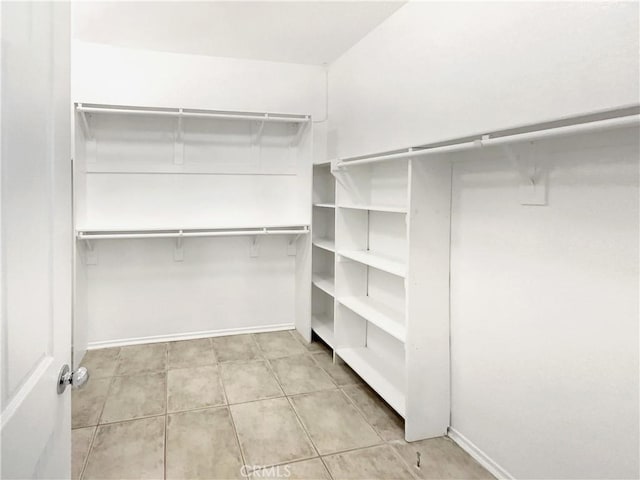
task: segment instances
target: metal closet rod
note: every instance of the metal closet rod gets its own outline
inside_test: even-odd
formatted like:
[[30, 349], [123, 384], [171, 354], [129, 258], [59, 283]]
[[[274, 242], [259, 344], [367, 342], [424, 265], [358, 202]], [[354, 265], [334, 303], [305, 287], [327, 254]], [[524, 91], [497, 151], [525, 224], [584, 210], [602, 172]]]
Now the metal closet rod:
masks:
[[310, 121], [310, 116], [306, 115], [302, 116], [286, 116], [266, 113], [262, 114], [239, 114], [215, 112], [200, 112], [184, 111], [183, 109], [167, 110], [136, 108], [118, 108], [95, 106], [85, 106], [78, 103], [76, 110], [83, 113], [96, 113], [119, 114], [137, 115], [199, 118], [215, 118], [268, 122], [299, 123], [305, 123]]
[[491, 138], [491, 134], [484, 135], [476, 140], [430, 148], [414, 147], [402, 152], [352, 160], [344, 159], [339, 159], [334, 162], [337, 167], [343, 167], [381, 162], [398, 159], [422, 157], [429, 155], [460, 152], [485, 147], [489, 147], [545, 139], [595, 131], [602, 131], [640, 125], [640, 114], [626, 116], [563, 126]]
[[199, 237], [236, 236], [277, 235], [300, 235], [309, 233], [309, 226], [293, 226], [289, 228], [274, 228], [240, 229], [236, 230], [232, 229], [226, 230], [220, 229], [216, 229], [208, 231], [201, 229], [196, 231], [180, 230], [157, 232], [133, 231], [106, 233], [98, 233], [94, 234], [81, 231], [77, 232], [77, 239], [82, 240], [107, 239], [125, 239], [148, 238], [176, 238]]

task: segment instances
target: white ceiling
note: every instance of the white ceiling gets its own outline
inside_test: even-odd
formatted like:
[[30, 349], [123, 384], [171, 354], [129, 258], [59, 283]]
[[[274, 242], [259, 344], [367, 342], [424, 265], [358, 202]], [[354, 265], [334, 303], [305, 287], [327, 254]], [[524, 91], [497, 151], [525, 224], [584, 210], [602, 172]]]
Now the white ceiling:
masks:
[[249, 1], [172, 2], [73, 2], [74, 38], [83, 41], [101, 43], [123, 47], [173, 52], [296, 63], [315, 64], [329, 63], [337, 58], [405, 3], [404, 1]]

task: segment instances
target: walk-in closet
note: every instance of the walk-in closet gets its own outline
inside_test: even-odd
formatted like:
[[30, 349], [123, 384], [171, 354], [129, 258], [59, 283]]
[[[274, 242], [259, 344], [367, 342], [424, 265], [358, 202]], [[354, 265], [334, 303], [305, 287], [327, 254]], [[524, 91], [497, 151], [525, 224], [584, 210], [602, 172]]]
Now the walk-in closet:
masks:
[[639, 277], [640, 213], [640, 12], [638, 2], [340, 1], [209, 1], [102, 1], [0, 2], [0, 161], [0, 374], [0, 476], [4, 479], [297, 479], [301, 480], [636, 479], [640, 477]]

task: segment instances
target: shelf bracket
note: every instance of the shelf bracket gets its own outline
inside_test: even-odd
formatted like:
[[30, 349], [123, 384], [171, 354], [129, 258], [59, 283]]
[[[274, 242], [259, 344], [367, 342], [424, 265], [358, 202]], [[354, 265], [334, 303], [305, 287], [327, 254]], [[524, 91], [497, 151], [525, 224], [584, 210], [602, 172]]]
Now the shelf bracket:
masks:
[[174, 250], [174, 261], [181, 262], [182, 262], [184, 258], [183, 237], [183, 231], [181, 230], [179, 231], [179, 235], [180, 236], [176, 237], [176, 242]]
[[532, 144], [529, 144], [525, 147], [520, 147], [523, 151], [516, 153], [512, 145], [505, 145], [502, 147], [506, 156], [519, 174], [521, 180], [519, 187], [519, 198], [521, 205], [536, 206], [543, 206], [547, 205], [547, 176], [542, 174], [533, 160]]
[[[87, 117], [87, 113], [83, 111], [78, 111], [81, 121], [81, 125], [83, 132], [85, 138], [86, 146], [85, 158], [87, 163], [94, 163], [96, 160], [96, 150], [97, 150], [95, 137], [92, 135], [90, 126]], [[82, 108], [82, 104], [80, 102], [77, 107]]]
[[[254, 235], [252, 238], [250, 248], [250, 257], [255, 258], [259, 256], [259, 250], [258, 235]], [[266, 229], [262, 229], [265, 231], [266, 233]]]
[[183, 110], [181, 107], [179, 110], [179, 115], [177, 118], [177, 125], [175, 134], [174, 147], [174, 164], [178, 165], [182, 165], [184, 162], [184, 152], [183, 129]]
[[[308, 122], [309, 121], [305, 122], [301, 122], [298, 127], [297, 133], [296, 134], [292, 140], [290, 146], [294, 146], [298, 145], [307, 126]], [[308, 115], [304, 118], [308, 120]]]
[[289, 240], [287, 246], [287, 255], [290, 256], [296, 256], [297, 252], [297, 240], [301, 237], [302, 233], [292, 235]]
[[253, 143], [257, 145], [260, 141], [264, 130], [265, 123], [268, 119], [269, 115], [268, 114], [264, 114], [264, 118], [260, 123], [255, 137]]
[[85, 246], [85, 265], [97, 265], [98, 261], [98, 257], [97, 250], [96, 251], [95, 246], [91, 241], [91, 240], [87, 238], [83, 238]]

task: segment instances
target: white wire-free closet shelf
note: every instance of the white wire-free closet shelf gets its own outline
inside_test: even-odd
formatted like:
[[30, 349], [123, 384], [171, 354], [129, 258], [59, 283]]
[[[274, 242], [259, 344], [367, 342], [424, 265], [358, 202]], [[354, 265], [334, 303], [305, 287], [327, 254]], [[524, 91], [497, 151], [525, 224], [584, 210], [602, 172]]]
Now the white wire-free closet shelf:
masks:
[[397, 206], [371, 205], [340, 205], [337, 207], [342, 208], [360, 210], [374, 211], [383, 212], [396, 213], [400, 213], [407, 214], [407, 207]]
[[191, 118], [204, 118], [268, 122], [304, 123], [309, 122], [311, 117], [308, 115], [295, 115], [260, 112], [239, 112], [193, 109], [185, 108], [167, 108], [145, 107], [121, 106], [97, 104], [83, 104], [81, 103], [76, 106], [76, 110], [81, 113], [108, 114], [133, 115], [156, 116]]
[[323, 208], [335, 208], [335, 204], [331, 203], [316, 203], [315, 202], [314, 207]]
[[312, 276], [312, 282], [315, 286], [329, 295], [333, 297], [335, 296], [334, 280], [333, 276], [328, 274], [324, 274], [314, 273]]
[[169, 228], [171, 229], [157, 228], [127, 229], [120, 228], [116, 229], [105, 228], [85, 229], [78, 229], [76, 233], [76, 238], [80, 240], [113, 239], [158, 238], [214, 237], [219, 236], [246, 236], [269, 235], [301, 235], [309, 233], [309, 225], [288, 225], [284, 226], [247, 227], [231, 228]]
[[389, 306], [369, 296], [344, 296], [337, 299], [339, 303], [348, 308], [396, 339], [404, 343], [406, 340], [406, 329], [404, 319], [404, 313]]
[[312, 330], [324, 341], [332, 348], [334, 347], [334, 327], [333, 320], [327, 315], [320, 314], [312, 315]]
[[338, 254], [344, 257], [369, 266], [404, 278], [407, 270], [405, 263], [397, 259], [369, 251], [339, 251]]
[[405, 397], [403, 385], [405, 376], [405, 372], [403, 367], [378, 354], [366, 347], [356, 347], [354, 348], [338, 348], [335, 353], [344, 361], [359, 375], [384, 399], [402, 416], [405, 417]]
[[331, 252], [335, 252], [335, 241], [332, 239], [320, 238], [318, 238], [313, 241], [313, 245], [317, 247]]

